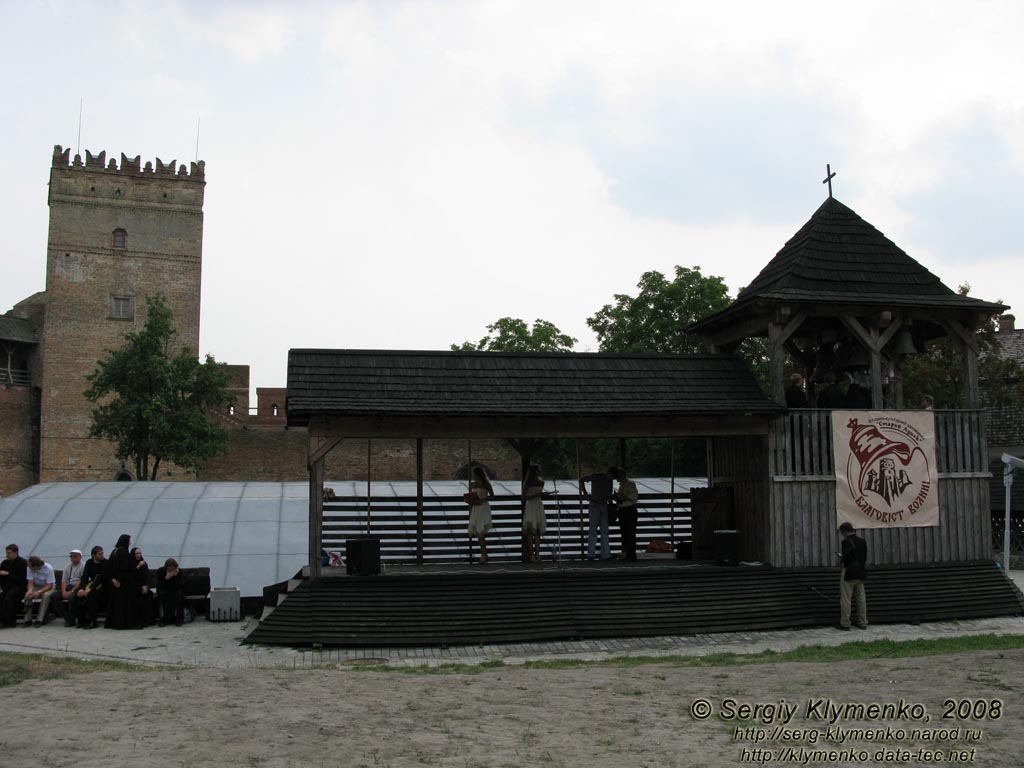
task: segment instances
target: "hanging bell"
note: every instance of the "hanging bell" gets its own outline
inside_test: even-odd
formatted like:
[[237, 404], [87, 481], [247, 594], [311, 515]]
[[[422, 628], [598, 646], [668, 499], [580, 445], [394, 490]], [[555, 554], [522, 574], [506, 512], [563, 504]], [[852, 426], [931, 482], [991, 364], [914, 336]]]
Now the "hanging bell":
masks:
[[830, 376], [834, 382], [833, 367], [835, 363], [835, 351], [831, 344], [827, 345], [823, 344], [817, 349], [815, 367], [809, 379], [811, 383], [820, 383], [828, 381]]
[[900, 357], [917, 354], [918, 351], [914, 344], [912, 333], [908, 330], [901, 330], [896, 335], [891, 347], [891, 353]]

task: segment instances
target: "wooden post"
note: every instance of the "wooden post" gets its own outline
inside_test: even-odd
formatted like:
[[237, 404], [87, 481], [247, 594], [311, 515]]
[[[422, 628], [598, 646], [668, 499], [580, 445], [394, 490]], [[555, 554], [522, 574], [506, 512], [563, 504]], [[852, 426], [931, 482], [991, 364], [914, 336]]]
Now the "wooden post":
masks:
[[674, 530], [675, 514], [675, 444], [676, 442], [674, 438], [670, 438], [670, 474], [671, 478], [670, 483], [670, 542], [675, 546]]
[[771, 396], [779, 405], [785, 405], [784, 358], [784, 340], [782, 336], [783, 326], [779, 323], [770, 323], [768, 330], [770, 378]]
[[324, 458], [320, 457], [309, 468], [309, 570], [310, 578], [317, 578], [321, 575], [320, 552], [322, 547]]
[[424, 530], [425, 520], [423, 488], [424, 484], [423, 461], [423, 438], [416, 438], [416, 494], [417, 512], [416, 523], [417, 529], [416, 560], [417, 564], [424, 564]]
[[884, 395], [882, 386], [881, 363], [881, 353], [876, 349], [870, 349], [869, 351], [871, 358], [871, 390], [872, 408], [878, 410], [884, 408]]

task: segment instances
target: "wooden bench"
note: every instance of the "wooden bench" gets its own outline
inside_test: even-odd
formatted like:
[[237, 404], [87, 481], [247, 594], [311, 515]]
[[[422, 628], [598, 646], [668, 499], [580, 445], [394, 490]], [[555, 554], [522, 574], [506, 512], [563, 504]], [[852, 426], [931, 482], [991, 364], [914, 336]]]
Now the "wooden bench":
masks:
[[[189, 620], [193, 620], [198, 614], [207, 614], [209, 606], [209, 597], [211, 590], [210, 567], [201, 567], [181, 568], [185, 586], [185, 595], [186, 607], [190, 616]], [[150, 569], [149, 576], [147, 583], [151, 591], [158, 590], [157, 577], [157, 569]], [[63, 574], [62, 570], [55, 569], [55, 590], [59, 590]], [[32, 601], [34, 606], [39, 604], [40, 599], [36, 598]], [[105, 610], [101, 608], [99, 615], [105, 615]], [[59, 598], [55, 596], [51, 601], [51, 605]], [[64, 604], [66, 613], [68, 601], [64, 600]], [[42, 621], [42, 616], [36, 619]]]

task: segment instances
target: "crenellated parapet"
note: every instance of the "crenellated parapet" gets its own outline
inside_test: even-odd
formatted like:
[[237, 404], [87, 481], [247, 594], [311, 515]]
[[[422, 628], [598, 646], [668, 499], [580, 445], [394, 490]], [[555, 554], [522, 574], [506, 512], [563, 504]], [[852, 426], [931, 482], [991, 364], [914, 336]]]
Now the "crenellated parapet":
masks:
[[81, 155], [76, 154], [72, 160], [70, 148], [65, 149], [60, 145], [54, 145], [52, 168], [84, 169], [108, 173], [144, 176], [185, 178], [197, 181], [205, 181], [205, 161], [191, 162], [188, 167], [183, 163], [179, 165], [175, 159], [166, 163], [157, 157], [155, 164], [148, 161], [142, 166], [140, 154], [131, 158], [121, 153], [120, 167], [114, 158], [107, 159], [106, 150], [95, 155], [86, 149], [84, 162]]

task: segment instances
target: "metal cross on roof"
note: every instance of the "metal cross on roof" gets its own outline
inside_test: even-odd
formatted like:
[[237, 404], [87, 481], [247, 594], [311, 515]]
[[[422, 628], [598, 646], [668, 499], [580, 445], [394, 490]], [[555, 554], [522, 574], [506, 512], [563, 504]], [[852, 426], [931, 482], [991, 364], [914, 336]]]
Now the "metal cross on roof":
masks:
[[823, 185], [827, 183], [828, 187], [829, 198], [833, 198], [832, 189], [832, 185], [831, 180], [836, 174], [832, 172], [828, 163], [826, 167], [827, 171], [827, 175], [826, 179], [822, 181]]

